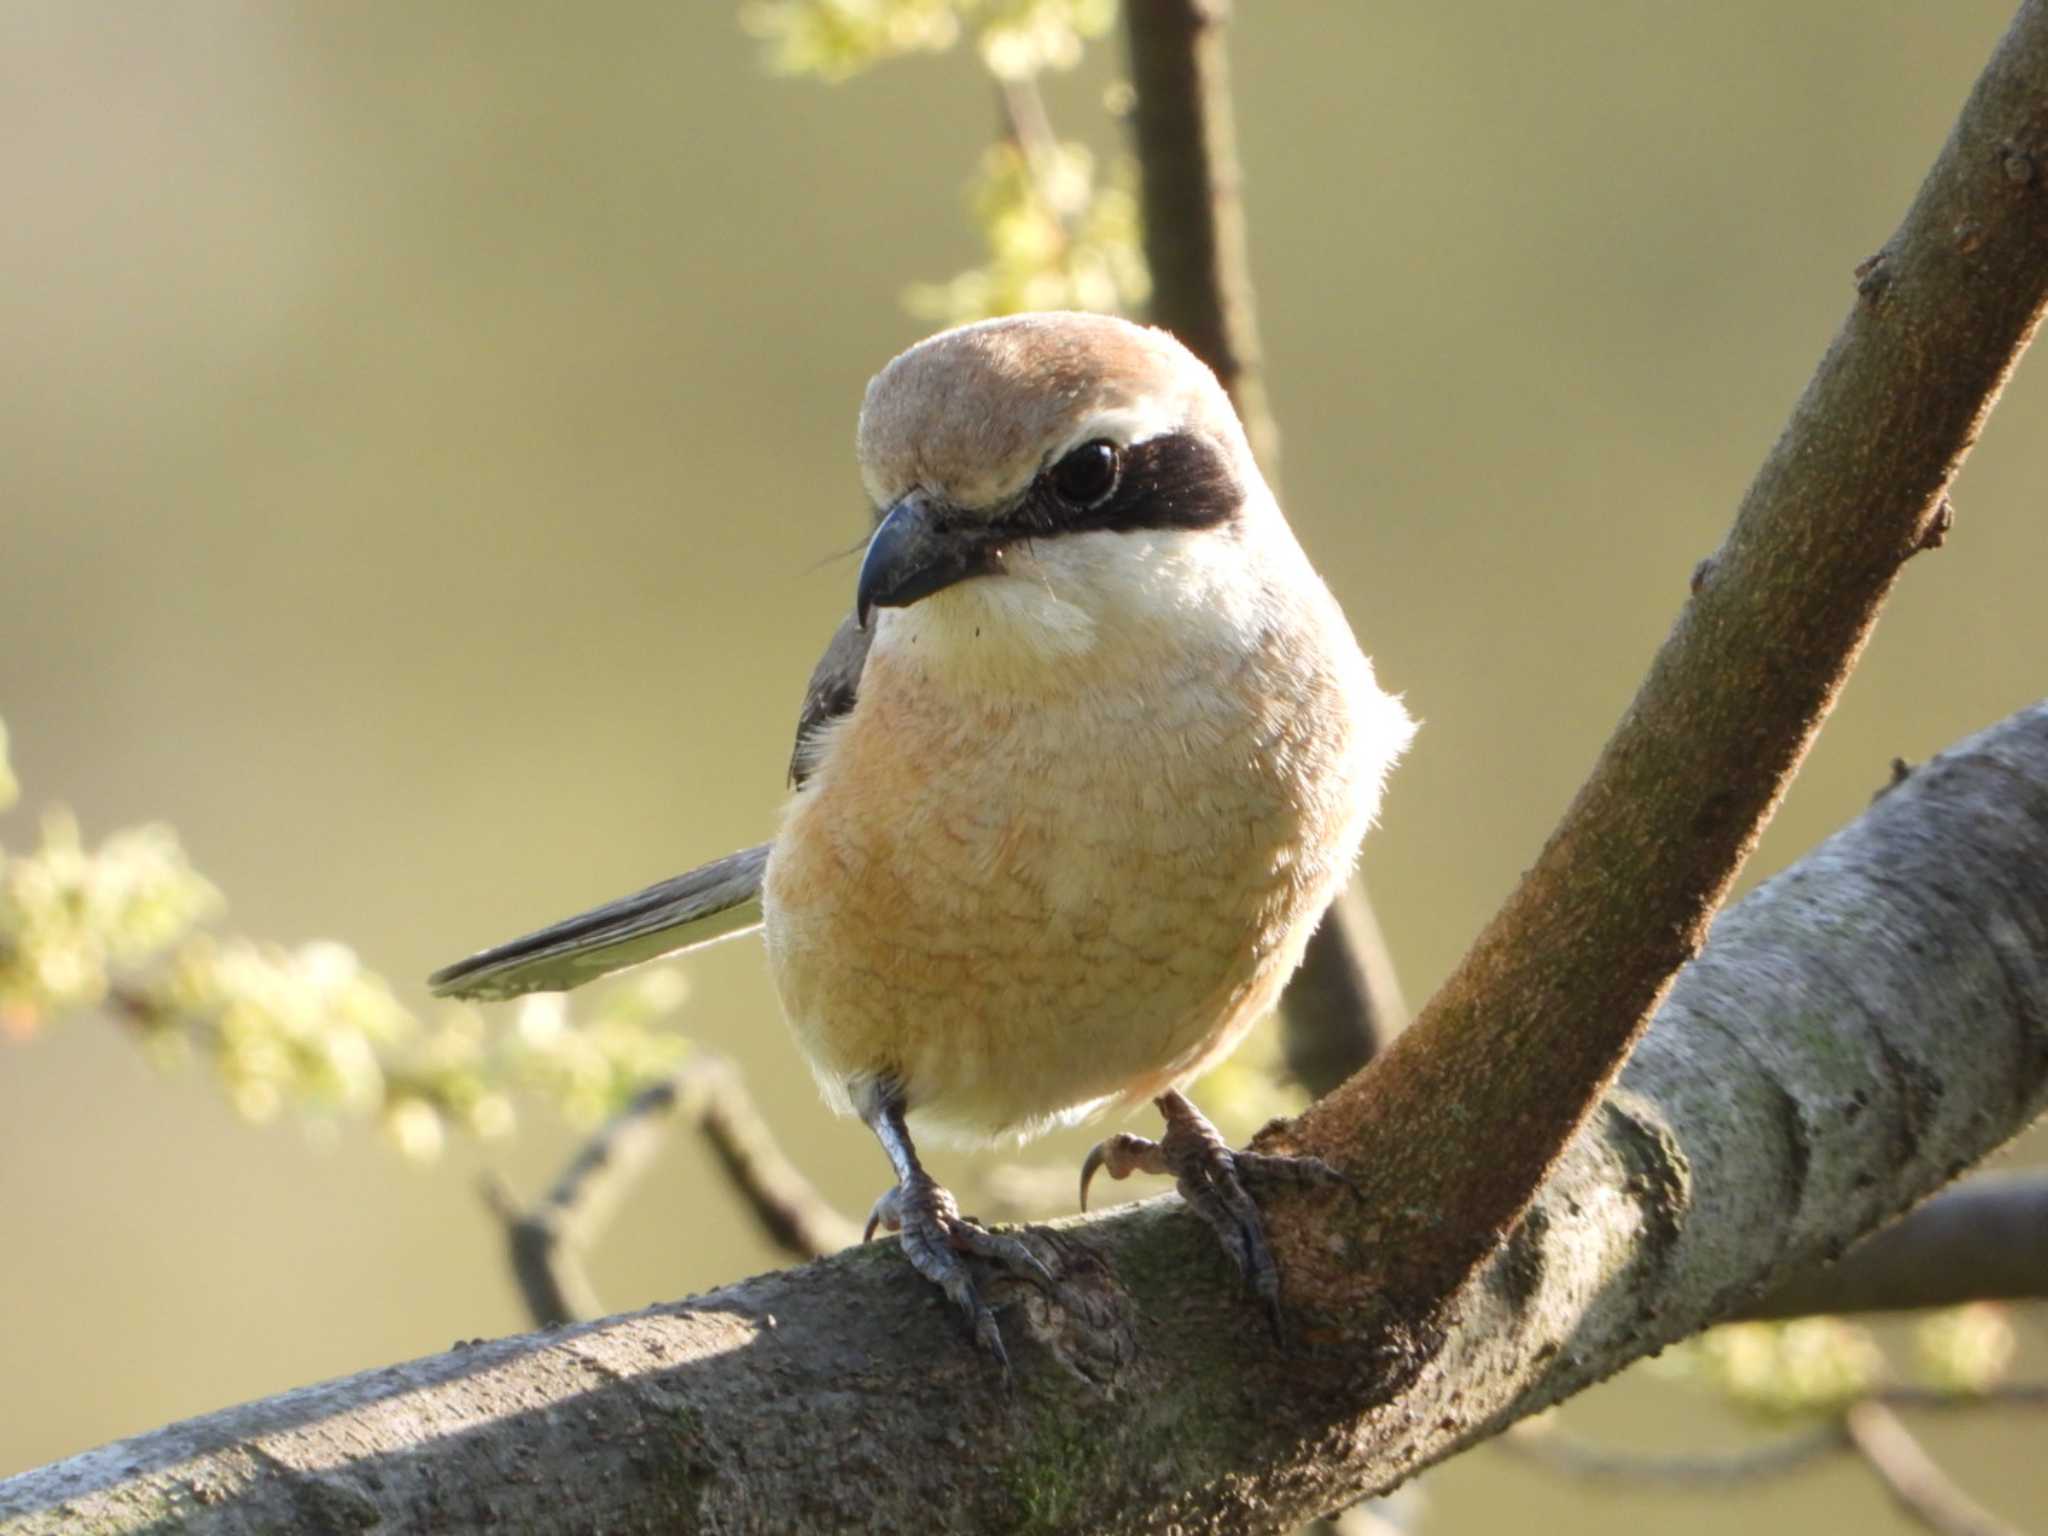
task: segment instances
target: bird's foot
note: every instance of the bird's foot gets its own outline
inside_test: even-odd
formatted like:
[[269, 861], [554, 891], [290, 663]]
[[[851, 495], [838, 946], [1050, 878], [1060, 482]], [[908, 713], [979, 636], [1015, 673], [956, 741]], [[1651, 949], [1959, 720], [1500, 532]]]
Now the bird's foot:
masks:
[[871, 1239], [878, 1227], [899, 1232], [903, 1251], [919, 1274], [939, 1286], [968, 1319], [978, 1345], [1008, 1373], [1008, 1359], [994, 1315], [980, 1296], [962, 1253], [992, 1260], [1010, 1273], [1055, 1291], [1054, 1276], [1023, 1241], [1013, 1236], [991, 1233], [960, 1213], [952, 1194], [920, 1170], [876, 1200], [863, 1237]]
[[1155, 1100], [1167, 1124], [1158, 1142], [1126, 1132], [1109, 1137], [1088, 1153], [1080, 1177], [1080, 1200], [1085, 1211], [1090, 1183], [1099, 1170], [1118, 1180], [1137, 1172], [1174, 1176], [1182, 1199], [1215, 1231], [1251, 1291], [1264, 1303], [1277, 1340], [1282, 1337], [1279, 1304], [1279, 1274], [1250, 1188], [1319, 1188], [1337, 1185], [1358, 1193], [1352, 1181], [1321, 1158], [1232, 1151], [1214, 1127], [1184, 1095], [1171, 1091]]

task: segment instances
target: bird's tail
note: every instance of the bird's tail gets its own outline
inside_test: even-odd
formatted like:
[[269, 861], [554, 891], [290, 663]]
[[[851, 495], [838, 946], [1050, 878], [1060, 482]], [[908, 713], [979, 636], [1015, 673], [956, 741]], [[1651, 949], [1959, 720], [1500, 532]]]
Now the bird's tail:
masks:
[[433, 973], [428, 983], [436, 995], [499, 1000], [535, 991], [566, 990], [643, 961], [694, 948], [759, 927], [762, 921], [761, 886], [769, 845], [763, 844], [728, 856], [625, 897], [484, 951]]

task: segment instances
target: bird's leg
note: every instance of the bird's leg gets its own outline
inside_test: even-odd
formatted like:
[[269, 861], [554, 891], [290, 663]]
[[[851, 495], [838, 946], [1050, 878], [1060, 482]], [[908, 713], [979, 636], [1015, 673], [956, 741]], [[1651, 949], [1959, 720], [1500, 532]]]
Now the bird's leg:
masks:
[[1054, 1277], [1024, 1243], [1015, 1237], [991, 1233], [960, 1214], [953, 1196], [924, 1170], [906, 1128], [904, 1096], [897, 1086], [884, 1082], [857, 1086], [852, 1096], [861, 1116], [877, 1136], [897, 1176], [897, 1185], [875, 1202], [863, 1238], [871, 1238], [878, 1226], [900, 1232], [902, 1249], [918, 1273], [939, 1286], [968, 1319], [978, 1344], [1008, 1372], [1008, 1361], [995, 1318], [981, 1298], [961, 1254], [970, 1254], [996, 1261], [1008, 1271], [1053, 1289]]
[[1357, 1191], [1348, 1178], [1320, 1158], [1231, 1151], [1215, 1128], [1183, 1094], [1171, 1090], [1154, 1100], [1167, 1125], [1160, 1141], [1120, 1132], [1097, 1145], [1084, 1161], [1080, 1183], [1081, 1206], [1085, 1211], [1089, 1186], [1098, 1169], [1119, 1180], [1135, 1172], [1173, 1175], [1183, 1200], [1214, 1229], [1251, 1290], [1264, 1302], [1277, 1339], [1280, 1335], [1279, 1274], [1264, 1233], [1262, 1218], [1247, 1186], [1314, 1188], [1337, 1184]]

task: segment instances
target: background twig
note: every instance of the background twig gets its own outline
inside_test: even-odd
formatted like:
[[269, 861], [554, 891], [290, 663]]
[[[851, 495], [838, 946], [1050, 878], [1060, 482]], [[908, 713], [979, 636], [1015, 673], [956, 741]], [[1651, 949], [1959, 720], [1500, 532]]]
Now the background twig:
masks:
[[1975, 1504], [1944, 1473], [1890, 1408], [1877, 1400], [1864, 1400], [1850, 1406], [1841, 1419], [1844, 1433], [1867, 1466], [1904, 1511], [1941, 1536], [2019, 1536], [2018, 1531]]
[[1542, 1418], [1522, 1422], [1494, 1442], [1504, 1451], [1572, 1478], [1689, 1488], [1726, 1488], [1791, 1474], [1839, 1452], [1854, 1452], [1907, 1514], [1943, 1536], [2018, 1536], [2012, 1529], [1974, 1503], [1933, 1460], [1895, 1411], [1899, 1406], [1950, 1409], [2048, 1405], [2048, 1383], [1998, 1385], [1977, 1393], [1906, 1387], [1876, 1390], [1827, 1415], [1824, 1421], [1757, 1445], [1715, 1453], [1671, 1456], [1620, 1451], [1581, 1440]]
[[1330, 1092], [1382, 1050], [1407, 1023], [1406, 1005], [1385, 939], [1361, 882], [1355, 881], [1327, 911], [1281, 1001], [1281, 1047], [1288, 1068], [1314, 1098]]
[[628, 1191], [657, 1154], [679, 1115], [701, 1133], [732, 1183], [773, 1241], [794, 1259], [816, 1258], [858, 1240], [859, 1228], [833, 1208], [781, 1152], [730, 1062], [707, 1054], [696, 1057], [672, 1075], [642, 1090], [576, 1152], [547, 1194], [530, 1210], [522, 1211], [501, 1181], [487, 1180], [484, 1197], [505, 1224], [510, 1264], [529, 1311], [540, 1327], [602, 1316], [604, 1310], [582, 1262]]
[[1228, 6], [1221, 0], [1125, 0], [1134, 103], [1133, 128], [1141, 167], [1146, 256], [1153, 280], [1151, 319], [1170, 331], [1210, 366], [1235, 403], [1256, 456], [1269, 479], [1277, 476], [1279, 441], [1264, 391], [1223, 35]]

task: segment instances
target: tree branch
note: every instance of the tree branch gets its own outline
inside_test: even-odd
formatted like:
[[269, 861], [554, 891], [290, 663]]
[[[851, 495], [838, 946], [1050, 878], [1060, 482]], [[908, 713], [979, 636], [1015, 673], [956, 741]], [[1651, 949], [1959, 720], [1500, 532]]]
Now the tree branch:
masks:
[[[2048, 709], [2038, 706], [1933, 761], [1802, 862], [1723, 915], [1711, 945], [1683, 975], [1614, 1091], [1566, 1152], [1525, 1219], [1448, 1306], [1416, 1317], [1375, 1280], [1389, 1212], [1315, 1194], [1276, 1202], [1272, 1219], [1298, 1333], [1287, 1349], [1269, 1343], [1206, 1231], [1169, 1198], [1032, 1231], [1028, 1238], [1062, 1278], [1059, 1299], [996, 1279], [1017, 1377], [1006, 1392], [886, 1242], [623, 1318], [501, 1341], [297, 1392], [171, 1428], [0, 1483], [0, 1534], [137, 1529], [170, 1518], [198, 1536], [380, 1518], [383, 1530], [825, 1530], [927, 1525], [938, 1508], [963, 1529], [1277, 1530], [1399, 1480], [1702, 1325], [1851, 1241], [2029, 1122], [2048, 1098]], [[1460, 1122], [1454, 1101], [1426, 1131], [1450, 1135]]]
[[1941, 1470], [1893, 1411], [1876, 1400], [1854, 1403], [1844, 1414], [1843, 1425], [1847, 1438], [1902, 1510], [1925, 1526], [1943, 1536], [2019, 1536], [2016, 1530], [1975, 1504]]
[[1171, 332], [1212, 368], [1238, 409], [1256, 458], [1270, 479], [1278, 473], [1278, 433], [1265, 398], [1223, 37], [1227, 0], [1126, 0], [1124, 7], [1134, 94], [1133, 130], [1142, 172], [1142, 207], [1146, 255], [1153, 282], [1151, 320]]
[[529, 1211], [522, 1211], [499, 1180], [485, 1185], [485, 1198], [505, 1225], [510, 1266], [535, 1324], [546, 1328], [601, 1315], [603, 1309], [582, 1265], [582, 1256], [596, 1241], [622, 1199], [658, 1152], [677, 1113], [703, 1135], [732, 1184], [775, 1244], [795, 1260], [815, 1258], [852, 1244], [860, 1229], [836, 1210], [783, 1155], [731, 1064], [706, 1052], [640, 1092], [577, 1151], [546, 1196]]
[[1981, 1175], [1941, 1194], [1853, 1247], [1839, 1262], [1801, 1274], [1739, 1312], [1746, 1319], [1773, 1319], [1811, 1314], [1891, 1311], [1955, 1305], [1974, 1300], [2036, 1300], [2048, 1298], [2048, 1175], [2036, 1171]]
[[1407, 1023], [1407, 1011], [1393, 962], [1375, 914], [1360, 884], [1355, 882], [1330, 906], [1308, 947], [1302, 965], [1288, 985], [1281, 1002], [1282, 1050], [1288, 1069], [1315, 1098], [1327, 1094], [1383, 1050]]
[[[1594, 774], [1525, 882], [1447, 988], [1395, 1047], [1294, 1127], [1299, 1143], [1345, 1163], [1369, 1198], [1301, 1194], [1273, 1202], [1269, 1220], [1298, 1332], [1285, 1350], [1264, 1339], [1209, 1235], [1168, 1200], [1032, 1233], [1062, 1290], [988, 1286], [1009, 1308], [1016, 1384], [1003, 1391], [964, 1341], [945, 1347], [946, 1305], [880, 1244], [642, 1314], [474, 1348], [302, 1391], [158, 1432], [0, 1484], [0, 1533], [131, 1528], [171, 1519], [196, 1532], [360, 1525], [441, 1530], [927, 1528], [938, 1509], [967, 1529], [1281, 1530], [1485, 1438], [1839, 1250], [2032, 1120], [2048, 1096], [2048, 711], [2036, 708], [1925, 766], [1805, 861], [1721, 917], [1711, 945], [1670, 985], [1834, 696], [1899, 568], [1936, 522], [1943, 491], [2037, 319], [2048, 285], [2048, 0], [2026, 0], [1900, 232], [1866, 273], [1859, 301]], [[1597, 1115], [1586, 1114], [1666, 988], [1671, 992]]]
[[[1986, 68], [1898, 232], [1865, 267], [1853, 307], [1587, 781], [1524, 879], [1414, 1025], [1370, 1069], [1308, 1112], [1295, 1131], [1298, 1144], [1346, 1167], [1389, 1217], [1383, 1282], [1406, 1297], [1449, 1296], [1508, 1234], [1532, 1191], [1613, 1076], [1680, 965], [1699, 951], [1714, 913], [1834, 702], [1901, 567], [1943, 523], [1944, 493], [2041, 317], [2048, 277], [2048, 4], [2027, 0]], [[1415, 1133], [1449, 1106], [1487, 1133], [1454, 1141]]]

